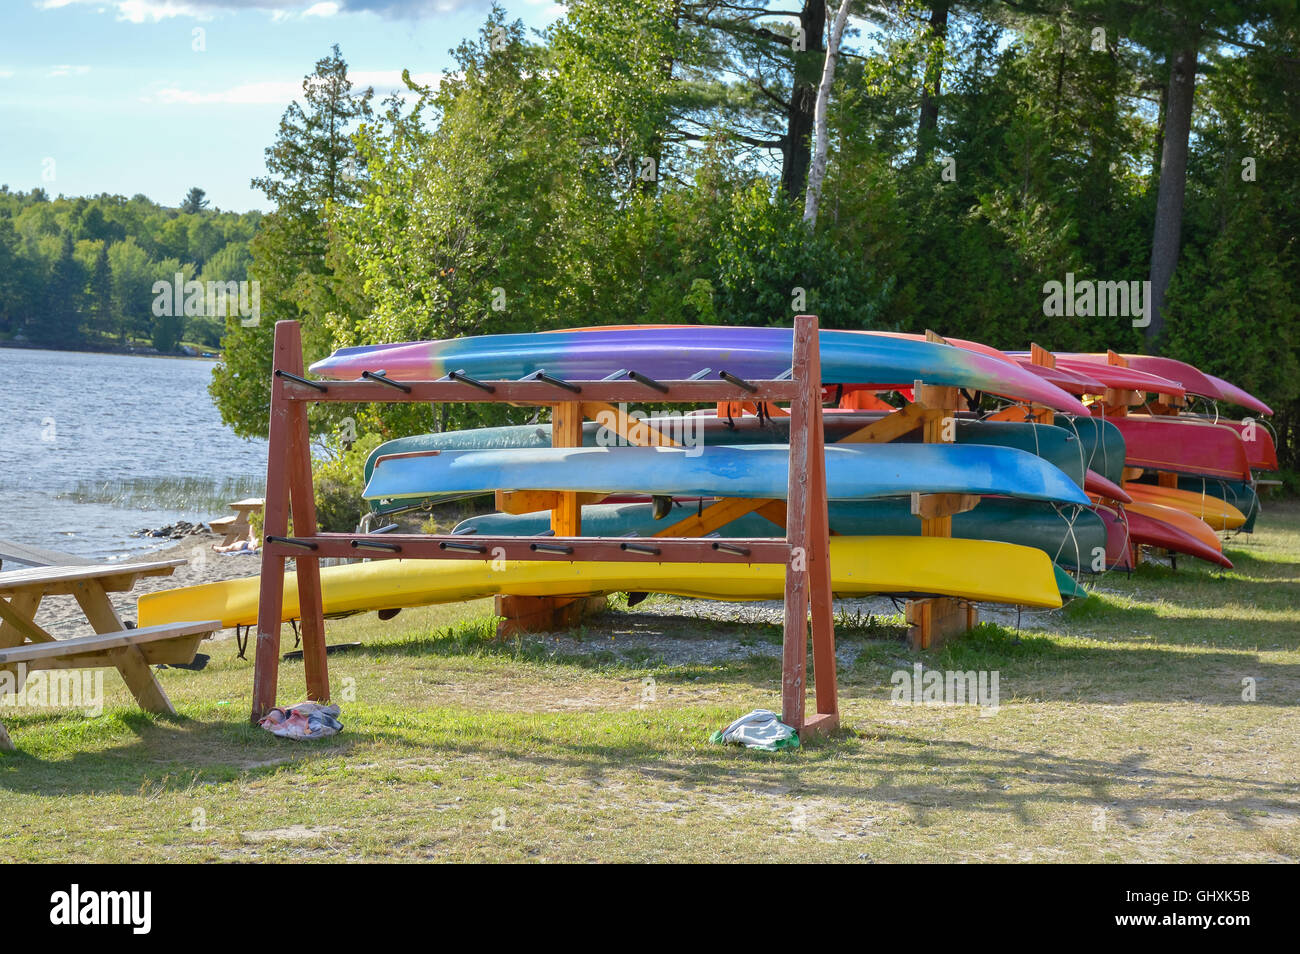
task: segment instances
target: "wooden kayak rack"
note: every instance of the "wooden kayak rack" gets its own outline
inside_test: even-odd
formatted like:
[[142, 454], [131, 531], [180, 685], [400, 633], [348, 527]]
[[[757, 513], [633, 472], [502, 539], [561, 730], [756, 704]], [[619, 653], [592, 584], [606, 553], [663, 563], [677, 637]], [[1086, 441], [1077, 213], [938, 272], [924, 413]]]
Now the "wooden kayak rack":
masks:
[[[897, 410], [868, 391], [857, 390], [841, 396], [840, 407], [850, 409], [879, 409], [887, 412], [883, 417], [840, 439], [837, 443], [890, 443], [920, 428], [924, 443], [951, 443], [955, 441], [954, 414], [967, 409], [966, 402], [958, 387], [929, 385], [917, 379], [913, 384], [911, 402]], [[928, 597], [908, 600], [905, 607], [909, 646], [914, 650], [935, 649], [973, 629], [978, 624], [978, 610], [973, 602], [953, 597]], [[921, 520], [921, 536], [952, 537], [952, 516], [974, 509], [981, 499], [978, 495], [954, 493], [912, 493], [910, 512]], [[765, 413], [769, 416], [783, 416], [782, 408], [766, 407], [750, 399], [744, 402], [718, 403], [718, 416]], [[941, 335], [927, 329], [926, 341], [951, 346]], [[707, 532], [756, 507], [749, 506], [716, 525], [705, 528]], [[769, 520], [777, 518], [768, 512]]]
[[[1144, 393], [1138, 390], [1109, 387], [1100, 394], [1094, 395], [1091, 409], [1093, 416], [1102, 419], [1128, 416], [1131, 406], [1145, 406], [1152, 415], [1175, 416], [1181, 414], [1186, 406], [1186, 397], [1159, 394], [1154, 404], [1150, 403]], [[1056, 355], [1033, 342], [1031, 348], [1031, 360], [1033, 364], [1049, 367], [1056, 367]], [[1136, 569], [1142, 559], [1142, 546], [1130, 539], [1127, 544], [1129, 566]], [[1027, 418], [1050, 424], [1054, 417], [1051, 409], [1033, 406]], [[1176, 488], [1178, 484], [1176, 472], [1156, 471], [1158, 486]], [[1107, 350], [1107, 364], [1113, 367], [1129, 367], [1128, 359], [1113, 350]], [[1143, 469], [1125, 467], [1122, 472], [1123, 480], [1136, 479], [1143, 475]], [[1127, 521], [1122, 504], [1115, 502], [1121, 519]]]
[[[816, 316], [802, 315], [795, 318], [791, 369], [774, 380], [745, 381], [725, 371], [704, 370], [688, 380], [656, 381], [631, 369], [596, 381], [564, 381], [539, 371], [519, 380], [480, 381], [456, 370], [438, 380], [396, 381], [377, 368], [354, 381], [319, 381], [306, 378], [299, 322], [277, 321], [274, 336], [266, 495], [251, 719], [257, 721], [276, 704], [286, 560], [295, 560], [307, 698], [322, 703], [330, 698], [320, 574], [321, 558], [527, 560], [785, 564], [782, 718], [804, 738], [835, 730], [839, 718], [831, 580], [818, 326]], [[583, 417], [627, 403], [716, 403], [743, 402], [790, 403], [790, 463], [786, 501], [754, 501], [752, 508], [785, 521], [785, 537], [730, 539], [699, 538], [700, 528], [724, 516], [713, 507], [737, 505], [725, 500], [701, 510], [699, 526], [683, 527], [675, 535], [650, 538], [581, 537], [581, 495], [564, 491], [542, 497], [540, 506], [552, 510], [552, 534], [542, 537], [341, 533], [319, 533], [314, 498], [307, 408], [310, 403], [494, 403], [551, 407], [553, 446], [581, 446]], [[549, 598], [499, 598], [498, 607], [517, 610], [525, 627], [530, 614], [554, 621], [575, 601]], [[807, 661], [810, 616], [815, 684], [815, 714], [806, 713]], [[615, 428], [633, 444], [657, 440], [633, 430], [640, 422], [618, 418]]]

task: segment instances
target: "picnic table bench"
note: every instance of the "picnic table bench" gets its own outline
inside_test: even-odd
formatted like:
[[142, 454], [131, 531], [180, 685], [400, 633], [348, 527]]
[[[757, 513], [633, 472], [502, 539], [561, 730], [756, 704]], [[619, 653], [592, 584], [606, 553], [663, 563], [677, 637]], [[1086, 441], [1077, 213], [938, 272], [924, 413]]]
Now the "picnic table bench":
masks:
[[[199, 641], [222, 628], [218, 620], [175, 623], [141, 629], [127, 629], [109, 599], [108, 592], [129, 592], [141, 578], [171, 575], [184, 559], [136, 563], [45, 566], [0, 573], [0, 669], [13, 670], [22, 665], [26, 670], [115, 667], [141, 707], [149, 712], [175, 714], [175, 710], [149, 666], [164, 663], [185, 663], [193, 660]], [[96, 635], [60, 640], [54, 638], [34, 620], [43, 598], [52, 595], [73, 595]], [[0, 724], [0, 750], [14, 747], [5, 729]]]
[[224, 540], [217, 546], [224, 547], [250, 537], [251, 529], [250, 519], [252, 514], [261, 511], [264, 506], [264, 498], [247, 498], [228, 504], [235, 511], [233, 515], [212, 520], [208, 524], [214, 532], [224, 533]]

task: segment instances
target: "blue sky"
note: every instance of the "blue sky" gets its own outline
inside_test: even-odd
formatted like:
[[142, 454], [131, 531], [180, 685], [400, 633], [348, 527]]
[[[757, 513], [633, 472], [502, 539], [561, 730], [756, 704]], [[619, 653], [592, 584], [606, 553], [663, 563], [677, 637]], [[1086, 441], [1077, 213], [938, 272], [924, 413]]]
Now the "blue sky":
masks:
[[[166, 205], [176, 205], [192, 185], [205, 189], [214, 206], [237, 211], [266, 207], [264, 197], [249, 187], [249, 179], [263, 172], [263, 151], [273, 140], [287, 102], [301, 95], [301, 79], [336, 41], [359, 85], [375, 85], [377, 98], [399, 86], [403, 67], [427, 80], [452, 64], [448, 50], [479, 29], [491, 4], [485, 0], [0, 0], [0, 183], [24, 192], [39, 186], [54, 194], [142, 193]], [[563, 12], [552, 0], [504, 0], [502, 7], [530, 27], [542, 28]]]

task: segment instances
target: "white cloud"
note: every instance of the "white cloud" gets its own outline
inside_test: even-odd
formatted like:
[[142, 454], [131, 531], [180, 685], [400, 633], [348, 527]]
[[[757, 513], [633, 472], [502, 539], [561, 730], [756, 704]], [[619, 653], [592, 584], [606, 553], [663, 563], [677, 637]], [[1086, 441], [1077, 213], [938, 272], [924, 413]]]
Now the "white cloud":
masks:
[[[260, 105], [270, 104], [285, 105], [301, 96], [302, 92], [301, 80], [272, 80], [240, 85], [222, 90], [204, 91], [168, 87], [159, 90], [145, 100], [168, 105], [196, 105], [219, 104]], [[381, 97], [389, 92], [405, 90], [399, 70], [381, 71], [351, 71], [348, 75], [355, 88], [373, 86]], [[440, 81], [440, 74], [434, 73], [412, 74], [412, 80], [420, 85], [436, 87]]]
[[211, 19], [212, 9], [224, 5], [206, 0], [111, 0], [106, 4], [99, 0], [41, 0], [36, 5], [43, 10], [57, 9], [77, 4], [96, 3], [101, 11], [110, 6], [116, 11], [118, 19], [134, 23], [157, 22], [176, 17], [189, 17], [197, 19]]
[[199, 7], [190, 3], [171, 0], [120, 0], [116, 4], [118, 11], [118, 18], [132, 23], [157, 22], [176, 17], [187, 17], [204, 20], [211, 19], [210, 13], [206, 13]]
[[156, 22], [177, 17], [207, 20], [219, 13], [255, 10], [269, 14], [275, 23], [298, 16], [331, 17], [341, 13], [374, 13], [389, 18], [402, 17], [417, 18], [424, 15], [443, 14], [462, 9], [487, 9], [491, 0], [36, 0], [36, 6], [44, 11], [77, 5], [94, 5], [98, 12], [113, 9], [118, 19], [134, 23]]
[[77, 75], [84, 75], [90, 71], [89, 65], [74, 65], [62, 64], [52, 66], [47, 74], [48, 77], [61, 77]]

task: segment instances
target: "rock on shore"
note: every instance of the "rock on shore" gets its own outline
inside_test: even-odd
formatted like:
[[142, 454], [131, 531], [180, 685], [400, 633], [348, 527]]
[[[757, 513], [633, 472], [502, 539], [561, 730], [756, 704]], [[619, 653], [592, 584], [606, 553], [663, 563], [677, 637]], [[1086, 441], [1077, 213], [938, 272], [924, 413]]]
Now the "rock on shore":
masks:
[[147, 537], [179, 540], [188, 536], [213, 533], [210, 526], [203, 523], [194, 524], [184, 520], [180, 520], [173, 524], [154, 529], [144, 528], [133, 532], [129, 535], [136, 538]]

